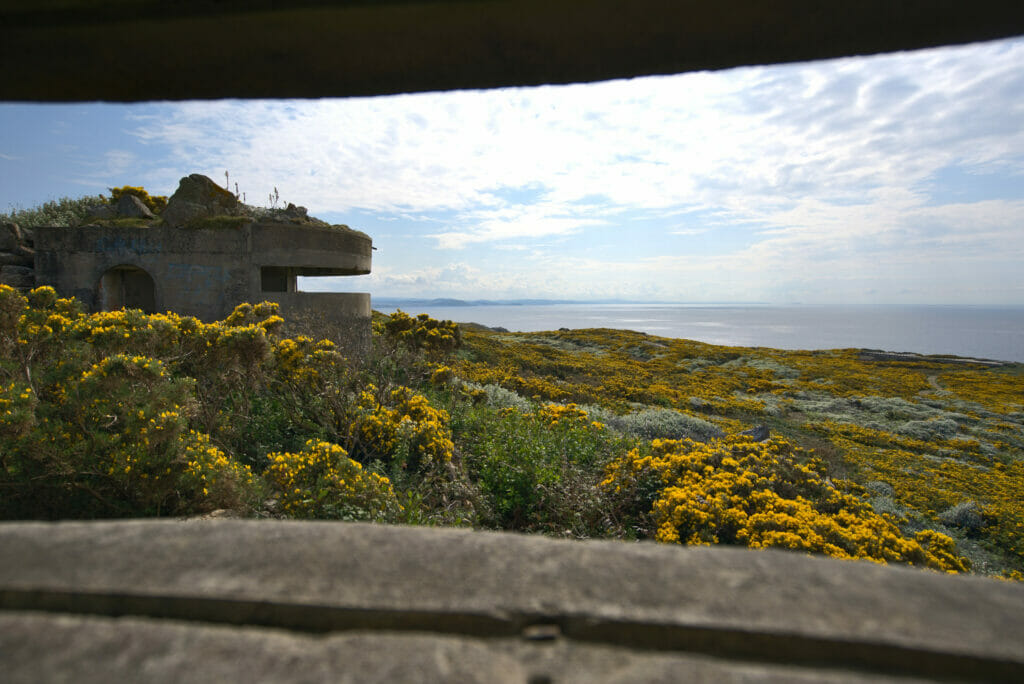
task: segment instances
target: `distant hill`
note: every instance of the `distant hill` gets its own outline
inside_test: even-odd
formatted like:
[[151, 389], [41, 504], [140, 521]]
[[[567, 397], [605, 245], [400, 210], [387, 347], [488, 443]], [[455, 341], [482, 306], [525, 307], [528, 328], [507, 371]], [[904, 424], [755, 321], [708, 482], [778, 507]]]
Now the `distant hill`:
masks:
[[438, 307], [504, 306], [576, 305], [585, 304], [637, 304], [666, 303], [641, 300], [604, 299], [598, 300], [538, 299], [478, 300], [466, 300], [451, 298], [408, 298], [378, 297], [374, 296], [372, 301], [374, 306], [391, 307], [421, 307], [425, 306]]

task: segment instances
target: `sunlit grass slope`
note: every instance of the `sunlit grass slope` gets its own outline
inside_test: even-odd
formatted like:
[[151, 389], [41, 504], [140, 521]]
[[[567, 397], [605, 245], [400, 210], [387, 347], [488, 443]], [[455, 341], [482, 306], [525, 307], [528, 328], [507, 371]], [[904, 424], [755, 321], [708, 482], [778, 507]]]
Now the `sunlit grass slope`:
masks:
[[[652, 533], [662, 540], [689, 543], [723, 542], [808, 548], [820, 533], [794, 519], [811, 515], [800, 507], [811, 501], [818, 511], [837, 508], [850, 515], [863, 503], [897, 525], [906, 538], [934, 529], [954, 538], [959, 553], [968, 556], [979, 573], [1019, 572], [1024, 562], [1024, 368], [1020, 364], [997, 367], [924, 358], [907, 361], [877, 361], [855, 349], [812, 352], [718, 346], [607, 329], [530, 333], [498, 333], [477, 329], [467, 331], [457, 373], [479, 384], [496, 384], [533, 400], [601, 405], [592, 415], [646, 438], [694, 439], [705, 443], [659, 442], [611, 462], [608, 482], [619, 487], [623, 472], [646, 473], [649, 491], [643, 505], [652, 506]], [[801, 467], [809, 466], [832, 486], [786, 497], [786, 504], [760, 499], [781, 494], [780, 453]], [[751, 447], [708, 438], [716, 432], [731, 435], [757, 425], [767, 425], [775, 437], [759, 456], [750, 453]], [[828, 542], [816, 549], [830, 554], [887, 557], [888, 551], [864, 551], [862, 546]], [[716, 519], [709, 529], [693, 525], [709, 516]], [[854, 498], [831, 504], [838, 492], [848, 493]], [[882, 532], [863, 529], [857, 535], [877, 538]], [[766, 522], [764, 506], [777, 517]]]
[[[511, 335], [402, 314], [374, 317], [374, 349], [367, 358], [347, 359], [330, 340], [288, 336], [274, 304], [242, 305], [225, 320], [208, 324], [185, 316], [124, 311], [90, 314], [44, 287], [25, 295], [0, 286], [0, 517], [81, 518], [202, 514], [223, 508], [237, 515], [379, 521], [505, 529], [567, 537], [648, 538], [671, 544], [720, 544], [783, 548], [838, 557], [1016, 577], [1024, 566], [1022, 369], [922, 360], [912, 362], [870, 361], [854, 350], [812, 353], [722, 347], [608, 329]], [[740, 434], [760, 424], [769, 427], [771, 438]]]

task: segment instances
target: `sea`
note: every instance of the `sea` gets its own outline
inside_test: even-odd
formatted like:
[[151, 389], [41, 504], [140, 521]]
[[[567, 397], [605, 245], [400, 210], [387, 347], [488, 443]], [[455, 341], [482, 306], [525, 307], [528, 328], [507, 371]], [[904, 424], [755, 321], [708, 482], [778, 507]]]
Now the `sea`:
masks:
[[474, 323], [520, 332], [589, 328], [627, 329], [664, 337], [689, 339], [720, 345], [802, 350], [857, 348], [925, 354], [938, 354], [1024, 363], [1024, 307], [934, 306], [887, 306], [883, 307], [654, 304], [607, 303], [466, 305], [456, 306], [407, 303], [399, 306], [373, 305], [376, 310], [391, 314], [397, 307], [410, 314], [426, 313], [435, 318]]

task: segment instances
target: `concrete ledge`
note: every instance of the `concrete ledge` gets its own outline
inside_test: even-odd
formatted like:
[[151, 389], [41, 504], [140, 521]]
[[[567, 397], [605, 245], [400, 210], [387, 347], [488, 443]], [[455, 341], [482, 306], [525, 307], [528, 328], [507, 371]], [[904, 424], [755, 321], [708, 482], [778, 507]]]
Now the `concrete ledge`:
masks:
[[[187, 630], [186, 620], [244, 635], [286, 632], [292, 639], [312, 639], [312, 634], [376, 634], [382, 639], [424, 636], [498, 650], [529, 671], [529, 649], [557, 647], [585, 665], [590, 652], [645, 672], [663, 659], [695, 659], [713, 668], [747, 667], [770, 679], [789, 667], [809, 675], [848, 678], [890, 675], [944, 679], [1023, 680], [1024, 665], [1024, 586], [974, 577], [950, 577], [922, 571], [808, 557], [796, 554], [723, 548], [687, 548], [608, 542], [568, 542], [509, 534], [336, 523], [213, 520], [197, 522], [153, 521], [0, 524], [0, 545], [7, 560], [0, 567], [0, 614], [7, 643], [26, 643], [24, 633], [55, 633], [57, 617], [80, 620], [85, 635], [112, 617], [127, 616]], [[0, 659], [9, 660], [14, 649], [0, 648]], [[544, 670], [550, 678], [557, 668], [549, 663]], [[50, 658], [41, 644], [36, 658]], [[601, 664], [595, 674], [611, 672]]]
[[251, 234], [251, 250], [253, 261], [261, 265], [285, 267], [294, 267], [300, 270], [299, 275], [358, 275], [371, 273], [372, 241], [367, 234], [341, 226], [326, 227], [267, 222], [252, 223], [248, 230]]
[[15, 0], [6, 2], [0, 25], [0, 61], [6, 68], [0, 87], [0, 100], [148, 100], [234, 97], [322, 97], [588, 81], [863, 54], [1008, 37], [1024, 32], [1024, 5], [1002, 0], [975, 0], [969, 4], [944, 0], [861, 0], [841, 4], [816, 0], [721, 0], [714, 2], [663, 0], [301, 0], [285, 3], [268, 0], [176, 0], [173, 13], [159, 0]]

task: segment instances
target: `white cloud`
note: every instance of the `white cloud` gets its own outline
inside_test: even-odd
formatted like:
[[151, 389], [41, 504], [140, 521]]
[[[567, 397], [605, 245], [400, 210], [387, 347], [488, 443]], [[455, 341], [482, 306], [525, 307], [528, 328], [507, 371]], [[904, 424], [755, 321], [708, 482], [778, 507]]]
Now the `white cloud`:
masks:
[[[991, 261], [992, 269], [975, 266], [976, 291], [999, 291], [1005, 260], [1022, 257], [1022, 196], [999, 201], [944, 197], [933, 182], [942, 169], [953, 167], [1008, 176], [1024, 174], [1024, 39], [891, 55], [567, 86], [309, 101], [203, 102], [151, 107], [132, 132], [148, 146], [168, 146], [176, 170], [154, 169], [151, 178], [173, 184], [182, 173], [201, 171], [218, 180], [227, 168], [253, 203], [278, 186], [283, 199], [307, 206], [315, 214], [366, 210], [434, 240], [439, 249], [416, 255], [424, 264], [400, 273], [377, 269], [369, 282], [390, 292], [474, 292], [592, 293], [595, 297], [657, 292], [670, 299], [790, 297], [802, 287], [817, 296], [858, 297], [869, 279], [916, 293], [943, 292], [947, 279], [963, 290], [962, 264]], [[546, 259], [532, 251], [541, 239], [561, 239], [579, 249], [597, 247], [594, 236], [618, 226], [631, 259]], [[741, 229], [746, 237], [713, 258], [671, 253]], [[654, 238], [641, 256], [629, 237], [641, 223]], [[460, 281], [446, 263], [451, 249], [461, 249]], [[468, 263], [488, 264], [486, 272], [474, 273]]]

